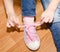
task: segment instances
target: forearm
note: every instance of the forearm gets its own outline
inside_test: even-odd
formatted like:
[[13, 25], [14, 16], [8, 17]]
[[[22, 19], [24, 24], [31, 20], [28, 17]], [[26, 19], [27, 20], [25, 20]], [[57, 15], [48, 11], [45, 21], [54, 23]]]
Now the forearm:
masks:
[[47, 9], [51, 11], [55, 12], [55, 11], [57, 8], [60, 1], [60, 0], [51, 0], [51, 1]]
[[13, 0], [4, 0], [5, 7], [7, 15], [12, 14], [16, 13], [14, 11], [13, 4]]

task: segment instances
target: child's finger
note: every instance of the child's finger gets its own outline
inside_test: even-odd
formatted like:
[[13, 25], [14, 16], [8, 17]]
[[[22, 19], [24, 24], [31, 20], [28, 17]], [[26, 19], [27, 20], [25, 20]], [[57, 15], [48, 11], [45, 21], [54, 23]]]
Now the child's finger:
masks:
[[50, 24], [53, 20], [53, 18], [50, 18], [49, 21]]
[[10, 28], [11, 26], [7, 21], [7, 27]]
[[43, 18], [41, 21], [40, 19], [40, 21], [41, 26], [44, 22]]
[[10, 27], [14, 27], [14, 23], [11, 21], [9, 21], [9, 24], [12, 26]]
[[20, 28], [20, 23], [18, 23], [16, 24], [17, 28]]
[[16, 27], [20, 28], [20, 25], [19, 25]]
[[40, 23], [43, 24], [44, 22], [44, 16], [41, 15], [40, 19]]
[[15, 26], [18, 28], [20, 28], [20, 23], [18, 22], [19, 23], [15, 23]]
[[40, 19], [42, 22], [44, 18], [42, 15]]
[[19, 19], [16, 19], [14, 22], [15, 26], [18, 28], [20, 28], [20, 24]]
[[49, 22], [49, 17], [45, 17], [45, 18], [44, 22], [47, 23]]

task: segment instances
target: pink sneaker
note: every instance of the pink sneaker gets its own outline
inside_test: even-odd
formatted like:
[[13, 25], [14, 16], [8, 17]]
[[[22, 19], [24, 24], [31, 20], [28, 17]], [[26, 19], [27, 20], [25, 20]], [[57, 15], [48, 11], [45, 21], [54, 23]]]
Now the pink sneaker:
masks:
[[24, 40], [27, 47], [32, 50], [37, 50], [40, 46], [40, 40], [37, 34], [36, 29], [34, 25], [25, 25], [24, 30]]

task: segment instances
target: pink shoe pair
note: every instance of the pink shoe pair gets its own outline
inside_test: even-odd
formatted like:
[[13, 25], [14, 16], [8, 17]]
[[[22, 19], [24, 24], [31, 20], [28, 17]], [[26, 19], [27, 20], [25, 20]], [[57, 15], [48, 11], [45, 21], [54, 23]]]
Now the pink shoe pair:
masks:
[[24, 30], [24, 40], [27, 47], [32, 50], [37, 50], [40, 46], [40, 40], [37, 34], [36, 29], [34, 25], [25, 25]]

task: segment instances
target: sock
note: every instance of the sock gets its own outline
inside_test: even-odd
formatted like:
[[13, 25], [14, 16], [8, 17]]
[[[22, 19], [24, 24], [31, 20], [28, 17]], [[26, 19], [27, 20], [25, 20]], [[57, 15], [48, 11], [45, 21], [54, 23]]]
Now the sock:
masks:
[[23, 18], [24, 24], [33, 24], [34, 22], [34, 17], [25, 17]]

